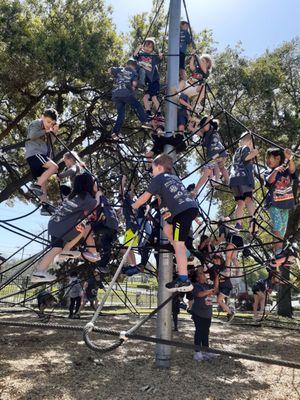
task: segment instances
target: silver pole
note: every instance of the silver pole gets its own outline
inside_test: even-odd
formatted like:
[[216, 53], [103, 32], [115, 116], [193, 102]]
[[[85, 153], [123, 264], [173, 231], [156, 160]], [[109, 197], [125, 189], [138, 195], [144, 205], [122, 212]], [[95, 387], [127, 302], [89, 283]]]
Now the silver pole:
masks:
[[[170, 0], [169, 34], [168, 49], [168, 53], [173, 55], [167, 58], [167, 94], [172, 95], [178, 90], [179, 68], [179, 51], [181, 4], [181, 0]], [[158, 277], [158, 298], [157, 305], [159, 305], [171, 295], [165, 288], [165, 284], [173, 279], [173, 255], [165, 252], [160, 254], [159, 260]], [[172, 323], [171, 319], [172, 303], [170, 302], [158, 312], [156, 334], [158, 338], [171, 340], [172, 336]], [[173, 132], [177, 130], [177, 106], [170, 102], [166, 102], [166, 128], [167, 136], [171, 136]], [[160, 368], [169, 368], [171, 359], [171, 347], [166, 345], [156, 344], [156, 366]], [[161, 243], [166, 243], [168, 239], [161, 233]], [[173, 147], [166, 145], [165, 152], [169, 152]], [[176, 102], [175, 97], [170, 100]], [[175, 155], [175, 151], [170, 154]], [[178, 54], [178, 56], [173, 56]]]

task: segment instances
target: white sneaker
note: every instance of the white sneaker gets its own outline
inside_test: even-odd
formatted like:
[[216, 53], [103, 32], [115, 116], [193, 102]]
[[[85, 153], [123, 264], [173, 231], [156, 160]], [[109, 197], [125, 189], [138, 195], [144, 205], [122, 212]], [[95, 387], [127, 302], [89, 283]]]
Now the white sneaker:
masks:
[[42, 272], [36, 271], [31, 277], [31, 283], [53, 282], [58, 278], [54, 275], [52, 275], [47, 272]]
[[92, 253], [90, 252], [86, 251], [82, 253], [83, 258], [93, 263], [97, 262], [101, 260], [101, 258], [98, 252], [94, 253]]
[[195, 352], [194, 357], [193, 357], [195, 361], [201, 361], [205, 360], [205, 359], [202, 352]]
[[204, 358], [204, 360], [211, 360], [219, 357], [219, 354], [206, 352], [203, 352], [202, 354]]

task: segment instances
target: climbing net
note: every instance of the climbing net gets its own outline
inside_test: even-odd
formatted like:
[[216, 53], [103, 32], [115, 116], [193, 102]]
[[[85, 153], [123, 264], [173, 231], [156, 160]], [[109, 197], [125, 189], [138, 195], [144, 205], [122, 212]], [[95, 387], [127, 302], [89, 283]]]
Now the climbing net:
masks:
[[[272, 271], [277, 280], [289, 290], [293, 288], [297, 289], [296, 282], [300, 277], [299, 273], [288, 266], [288, 259], [291, 254], [298, 261], [296, 242], [299, 237], [299, 230], [283, 241], [287, 256], [280, 266], [281, 272], [273, 268], [273, 247], [279, 240], [272, 232], [269, 215], [263, 207], [268, 191], [264, 186], [262, 176], [265, 168], [256, 157], [255, 164], [256, 185], [254, 192], [254, 199], [257, 205], [253, 216], [242, 217], [244, 227], [237, 232], [235, 228], [234, 207], [227, 215], [227, 219], [223, 224], [231, 231], [243, 237], [243, 245], [234, 248], [240, 259], [241, 267], [231, 266], [231, 279], [241, 278], [262, 270]], [[26, 244], [8, 257], [1, 265], [0, 302], [3, 305], [21, 306], [37, 313], [30, 305], [43, 291], [50, 290], [53, 295], [67, 296], [72, 287], [65, 279], [71, 269], [77, 268], [82, 274], [82, 282], [93, 269], [91, 264], [86, 260], [79, 261], [66, 258], [57, 274], [57, 281], [45, 285], [42, 289], [26, 285], [22, 287], [16, 279], [22, 276], [50, 250], [50, 241], [44, 237], [45, 230], [36, 235], [25, 229], [17, 227], [14, 222], [25, 219], [39, 209], [39, 205], [29, 213], [10, 219], [0, 220], [0, 228], [29, 240]], [[149, 160], [143, 153], [143, 144], [151, 139], [151, 131], [143, 128], [127, 127], [127, 131], [132, 131], [121, 141], [113, 141], [109, 138], [103, 138], [101, 155], [110, 156], [112, 150], [115, 157], [109, 168], [96, 175], [93, 157], [89, 158], [89, 168], [85, 167], [102, 186], [111, 185], [113, 201], [111, 205], [117, 209], [122, 207], [116, 188], [124, 175], [128, 175], [128, 182], [124, 194], [130, 192], [133, 182], [137, 196], [137, 187], [146, 187], [150, 182]], [[110, 283], [104, 278], [108, 288], [96, 312], [84, 331], [84, 337], [88, 346], [94, 350], [107, 351], [116, 348], [128, 338], [148, 340], [134, 332], [139, 328], [171, 300], [173, 295], [126, 332], [122, 333], [95, 327], [95, 323], [111, 290], [112, 290], [132, 313], [138, 316], [139, 312], [124, 291], [118, 280], [128, 253], [131, 249], [137, 252], [141, 251], [140, 246], [129, 246], [120, 264], [121, 252], [125, 246], [115, 242], [110, 263]], [[245, 131], [250, 133], [255, 147], [266, 149], [269, 145], [283, 149], [281, 145], [270, 140], [252, 131], [223, 107], [214, 94], [208, 82], [204, 80], [191, 110], [181, 104], [180, 108], [186, 108], [195, 122], [205, 115], [220, 119], [222, 123], [220, 133], [223, 145], [228, 154], [228, 167], [232, 161], [232, 157], [239, 140], [237, 132]], [[187, 184], [198, 179], [196, 174], [215, 159], [206, 157], [203, 147], [203, 139], [197, 135], [201, 128], [197, 122], [194, 127], [185, 131], [180, 143], [181, 151], [175, 146], [167, 153], [171, 155], [177, 154], [174, 164], [174, 169], [178, 176]], [[232, 194], [227, 184], [210, 177], [203, 185], [196, 198], [202, 223], [195, 229], [194, 236], [202, 237], [206, 235], [216, 239], [218, 228], [218, 219], [214, 207], [215, 203], [219, 204], [228, 201]], [[149, 235], [145, 229], [145, 222], [152, 213], [148, 210], [149, 215], [145, 215], [142, 223], [137, 221], [139, 227], [134, 236], [144, 238], [143, 249], [155, 250], [158, 254], [167, 250], [158, 244], [149, 243]], [[11, 266], [7, 266], [11, 259], [33, 242], [40, 244], [44, 249], [34, 255]], [[119, 337], [118, 341], [110, 346], [101, 349], [91, 341], [90, 336], [91, 331]], [[0, 157], [2, 165], [15, 175], [16, 179], [22, 180], [17, 171], [7, 160], [5, 152], [24, 145], [23, 141], [15, 145], [2, 147]], [[166, 94], [164, 87], [159, 95], [161, 108], [168, 102], [178, 106], [178, 95], [185, 92], [186, 87], [173, 94]], [[134, 135], [142, 135], [142, 139], [140, 149], [134, 148], [128, 143]], [[209, 258], [216, 254], [222, 254], [224, 258], [229, 250], [222, 246], [209, 252]], [[147, 37], [164, 3], [162, 0], [145, 36]], [[202, 256], [197, 251], [191, 254], [196, 258], [196, 268], [204, 262]], [[114, 117], [110, 109], [104, 109], [108, 121], [113, 127]], [[156, 278], [158, 270], [152, 265], [144, 271]], [[70, 151], [68, 145], [57, 136], [57, 141], [63, 150]], [[182, 135], [181, 131], [164, 132], [167, 137]], [[184, 347], [182, 344], [159, 341], [153, 339], [156, 343], [169, 344]], [[101, 132], [101, 127], [96, 117], [92, 115], [93, 122]], [[12, 294], [4, 290], [13, 284], [16, 289]], [[96, 154], [100, 148], [97, 139], [93, 144]], [[114, 288], [114, 284], [123, 293], [125, 301]], [[86, 113], [84, 109], [66, 121]], [[255, 229], [246, 228], [247, 222], [254, 223]], [[34, 199], [35, 195], [25, 182], [29, 194]], [[190, 172], [183, 174], [182, 170], [186, 164]], [[183, 1], [187, 19], [189, 23], [185, 1]], [[55, 305], [46, 319], [54, 313]], [[13, 301], [18, 295], [21, 300]], [[190, 85], [200, 85], [200, 81]], [[297, 148], [293, 151], [297, 158]], [[195, 49], [195, 43], [192, 37], [192, 44]], [[265, 311], [262, 320], [267, 318]], [[166, 58], [173, 55], [165, 54]]]

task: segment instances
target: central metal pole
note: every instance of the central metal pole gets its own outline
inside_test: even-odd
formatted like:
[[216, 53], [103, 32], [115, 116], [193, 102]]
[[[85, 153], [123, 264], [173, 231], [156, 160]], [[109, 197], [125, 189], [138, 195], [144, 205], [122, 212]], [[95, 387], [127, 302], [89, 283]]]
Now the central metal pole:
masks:
[[[180, 30], [181, 0], [170, 0], [169, 21], [169, 30], [168, 53], [167, 60], [167, 95], [172, 95], [178, 90], [179, 72], [179, 52]], [[173, 280], [173, 254], [164, 252], [160, 254], [159, 258], [158, 277], [158, 306], [172, 294], [165, 289], [165, 284]], [[158, 313], [156, 335], [159, 338], [171, 340], [172, 336], [172, 323], [171, 319], [172, 307], [172, 302], [168, 302]], [[177, 130], [177, 108], [176, 104], [166, 101], [166, 136], [171, 136], [173, 132]], [[169, 368], [171, 359], [171, 347], [166, 345], [156, 344], [156, 366], [162, 368]], [[161, 231], [161, 243], [167, 243], [167, 240]], [[173, 147], [167, 145], [164, 150], [167, 154]], [[176, 103], [175, 96], [170, 98], [171, 101]], [[170, 154], [175, 157], [175, 151]]]

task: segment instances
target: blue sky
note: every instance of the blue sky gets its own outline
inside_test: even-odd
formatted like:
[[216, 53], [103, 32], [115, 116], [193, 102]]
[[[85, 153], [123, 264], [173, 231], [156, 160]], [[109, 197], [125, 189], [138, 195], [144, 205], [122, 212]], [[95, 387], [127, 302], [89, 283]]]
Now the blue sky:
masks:
[[[300, 1], [296, 0], [244, 0], [210, 0], [206, 2], [198, 0], [186, 0], [192, 26], [195, 31], [199, 32], [205, 28], [212, 29], [218, 50], [224, 49], [228, 45], [233, 46], [240, 40], [246, 56], [253, 57], [257, 56], [264, 52], [267, 48], [271, 50], [285, 41], [290, 40], [299, 34]], [[135, 1], [131, 0], [115, 0], [106, 2], [113, 6], [113, 20], [119, 33], [129, 31], [129, 18], [135, 14], [151, 10], [152, 0]], [[0, 253], [9, 254], [18, 247], [22, 246], [27, 240], [9, 233], [0, 228], [1, 242]], [[48, 218], [35, 214], [15, 224], [32, 232], [37, 233], [44, 229], [47, 225]], [[0, 219], [12, 218], [30, 211], [33, 207], [16, 202], [14, 209], [0, 203]], [[40, 251], [40, 245], [34, 244], [24, 251], [24, 256]], [[184, 11], [182, 7], [182, 16], [184, 16]]]
[[[220, 51], [228, 45], [233, 46], [239, 41], [241, 41], [246, 55], [250, 57], [258, 56], [268, 48], [271, 50], [284, 41], [288, 41], [299, 34], [300, 5], [300, 1], [296, 0], [219, 0], [210, 0], [205, 2], [198, 0], [186, 0], [188, 11], [193, 29], [198, 33], [205, 28], [213, 29], [214, 39], [218, 42], [217, 47]], [[129, 18], [135, 14], [151, 10], [152, 0], [132, 1], [134, 0], [115, 0], [106, 2], [113, 7], [113, 21], [115, 22], [118, 32], [127, 32], [129, 27]], [[180, 13], [185, 17], [183, 5]], [[170, 3], [166, 0], [165, 3]]]

